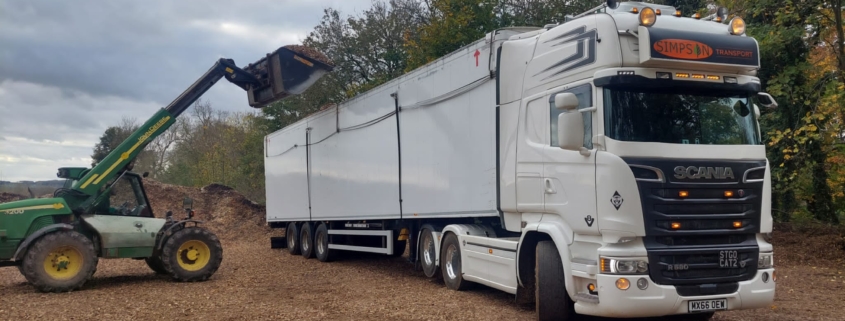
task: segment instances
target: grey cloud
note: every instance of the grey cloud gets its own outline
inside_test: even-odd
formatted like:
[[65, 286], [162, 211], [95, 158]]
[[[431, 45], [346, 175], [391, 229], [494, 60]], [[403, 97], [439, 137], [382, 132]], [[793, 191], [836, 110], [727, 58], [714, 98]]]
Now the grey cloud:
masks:
[[165, 103], [177, 95], [221, 56], [232, 58], [241, 65], [254, 61], [267, 52], [287, 43], [274, 43], [213, 29], [223, 23], [247, 27], [269, 37], [283, 33], [304, 36], [321, 19], [323, 7], [330, 6], [360, 10], [369, 6], [369, 1], [241, 1], [235, 2], [219, 0], [205, 1], [42, 1], [4, 1], [0, 6], [0, 53], [0, 80], [13, 79], [78, 90], [94, 94], [109, 94]]

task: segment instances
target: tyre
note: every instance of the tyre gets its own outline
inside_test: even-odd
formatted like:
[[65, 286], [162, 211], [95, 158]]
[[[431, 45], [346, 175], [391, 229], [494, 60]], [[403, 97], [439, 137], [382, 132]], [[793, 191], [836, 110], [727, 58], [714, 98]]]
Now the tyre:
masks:
[[418, 253], [422, 268], [425, 275], [430, 278], [438, 278], [441, 276], [436, 264], [436, 249], [431, 229], [424, 228], [420, 234], [420, 239], [418, 243]]
[[164, 268], [175, 281], [186, 282], [204, 281], [209, 278], [218, 270], [223, 258], [222, 248], [218, 238], [208, 230], [198, 227], [187, 227], [176, 232], [166, 241], [162, 249], [161, 259]]
[[287, 245], [288, 250], [291, 255], [300, 255], [300, 249], [299, 234], [297, 226], [295, 222], [290, 222], [285, 230], [285, 234], [286, 240], [288, 244]]
[[306, 259], [314, 257], [314, 243], [313, 228], [313, 224], [307, 222], [302, 224], [300, 234], [300, 239], [301, 255]]
[[93, 244], [86, 236], [74, 231], [58, 231], [46, 235], [39, 239], [29, 248], [24, 257], [21, 271], [28, 282], [42, 292], [68, 292], [81, 288], [84, 284], [94, 273], [98, 260]]
[[463, 279], [460, 246], [457, 236], [452, 233], [448, 233], [443, 241], [441, 253], [441, 274], [445, 284], [450, 290], [460, 291], [468, 289], [472, 282]]
[[397, 241], [399, 240], [395, 241], [394, 242], [393, 252], [391, 256], [392, 257], [397, 257], [402, 256], [405, 252], [407, 244], [406, 240]]
[[163, 275], [169, 273], [165, 268], [160, 256], [160, 253], [154, 253], [153, 256], [145, 258], [145, 261], [149, 268], [157, 274]]
[[315, 232], [314, 243], [314, 247], [315, 255], [318, 260], [322, 262], [329, 262], [334, 260], [336, 256], [337, 251], [332, 249], [328, 249], [329, 241], [328, 228], [326, 224], [320, 224], [317, 228]]
[[574, 303], [566, 293], [562, 260], [556, 247], [552, 241], [540, 241], [536, 247], [535, 294], [536, 313], [539, 320], [569, 320], [573, 318], [574, 307]]

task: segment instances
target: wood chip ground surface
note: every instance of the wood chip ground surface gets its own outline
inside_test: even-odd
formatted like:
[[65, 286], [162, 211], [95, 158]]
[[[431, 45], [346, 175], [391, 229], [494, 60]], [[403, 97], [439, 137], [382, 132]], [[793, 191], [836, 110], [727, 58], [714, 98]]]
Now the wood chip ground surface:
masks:
[[[199, 217], [208, 221], [208, 226], [222, 238], [224, 257], [220, 270], [208, 281], [199, 283], [176, 283], [166, 277], [153, 274], [142, 261], [128, 259], [112, 260], [101, 259], [97, 272], [81, 291], [61, 294], [37, 293], [13, 267], [0, 268], [0, 320], [27, 320], [47, 318], [69, 320], [155, 320], [178, 319], [229, 320], [534, 320], [533, 308], [518, 306], [508, 294], [481, 286], [462, 292], [447, 290], [440, 281], [431, 280], [412, 268], [405, 257], [391, 258], [362, 254], [347, 254], [331, 264], [289, 255], [286, 251], [270, 249], [270, 235], [281, 235], [282, 231], [271, 231], [263, 226], [263, 208], [248, 201], [234, 191], [220, 186], [209, 186], [204, 190], [146, 182], [157, 215], [162, 216], [165, 208], [179, 209], [183, 195], [193, 196]], [[775, 239], [778, 282], [776, 301], [770, 308], [716, 313], [715, 320], [842, 320], [845, 298], [844, 240], [840, 230], [802, 231], [787, 229], [781, 231], [776, 227]], [[684, 320], [680, 318], [654, 318], [649, 320]], [[611, 320], [598, 318], [584, 318], [584, 320]]]

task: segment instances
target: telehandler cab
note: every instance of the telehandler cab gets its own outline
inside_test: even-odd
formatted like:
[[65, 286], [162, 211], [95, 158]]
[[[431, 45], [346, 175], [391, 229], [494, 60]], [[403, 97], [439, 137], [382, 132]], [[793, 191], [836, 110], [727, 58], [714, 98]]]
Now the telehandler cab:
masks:
[[56, 190], [51, 198], [35, 198], [0, 204], [0, 266], [17, 266], [29, 283], [41, 292], [66, 292], [81, 288], [96, 270], [99, 258], [124, 258], [143, 259], [155, 273], [170, 275], [176, 281], [204, 281], [213, 275], [221, 264], [223, 252], [218, 238], [193, 218], [192, 199], [186, 198], [183, 205], [187, 216], [177, 220], [169, 210], [165, 218], [155, 218], [143, 186], [143, 176], [131, 171], [137, 155], [153, 140], [169, 128], [182, 113], [220, 79], [224, 78], [247, 91], [250, 106], [259, 108], [292, 95], [300, 94], [333, 69], [332, 64], [319, 53], [301, 46], [284, 46], [242, 70], [230, 59], [220, 59], [200, 78], [165, 108], [161, 109], [93, 168], [60, 168], [56, 176], [66, 180], [64, 187]]

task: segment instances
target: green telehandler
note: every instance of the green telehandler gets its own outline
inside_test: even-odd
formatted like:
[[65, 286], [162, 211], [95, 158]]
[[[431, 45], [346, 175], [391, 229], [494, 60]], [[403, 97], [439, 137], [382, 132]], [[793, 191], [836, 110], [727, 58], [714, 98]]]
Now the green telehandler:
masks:
[[81, 288], [96, 270], [100, 258], [122, 258], [143, 259], [154, 272], [171, 276], [176, 281], [204, 281], [213, 275], [221, 265], [223, 252], [218, 238], [193, 218], [192, 199], [184, 198], [185, 218], [174, 218], [171, 210], [162, 219], [154, 216], [143, 186], [143, 176], [132, 172], [135, 159], [145, 146], [169, 128], [181, 114], [220, 79], [224, 78], [245, 90], [251, 107], [259, 108], [292, 95], [300, 94], [334, 68], [322, 54], [306, 47], [293, 45], [282, 47], [256, 62], [239, 69], [231, 59], [221, 58], [201, 77], [171, 103], [160, 110], [95, 166], [91, 168], [59, 168], [57, 176], [65, 181], [64, 187], [56, 189], [51, 198], [34, 198], [0, 204], [0, 266], [16, 266], [31, 285], [41, 292], [67, 292]]

